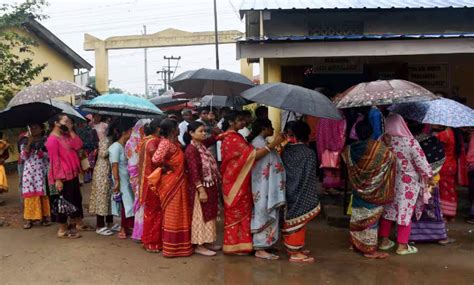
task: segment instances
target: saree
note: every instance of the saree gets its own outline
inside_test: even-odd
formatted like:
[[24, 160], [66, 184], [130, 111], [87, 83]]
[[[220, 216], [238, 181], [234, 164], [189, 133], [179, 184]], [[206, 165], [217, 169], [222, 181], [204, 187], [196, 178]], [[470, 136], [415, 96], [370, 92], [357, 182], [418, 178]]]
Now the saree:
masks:
[[[252, 170], [252, 191], [254, 207], [251, 222], [251, 231], [253, 234], [253, 245], [254, 249], [259, 250], [269, 248], [275, 244], [279, 240], [280, 230], [280, 213], [281, 207], [285, 205], [285, 182], [286, 176], [282, 161], [276, 151], [272, 151], [256, 162]], [[257, 136], [251, 143], [256, 149], [263, 148], [267, 145], [263, 136]]]
[[287, 205], [282, 230], [283, 237], [285, 246], [290, 254], [298, 252], [304, 247], [306, 234], [306, 224], [316, 217], [320, 212], [320, 203], [317, 191], [317, 177], [316, 173], [317, 165], [316, 153], [304, 144], [298, 143], [296, 144], [288, 144], [282, 154], [282, 160], [286, 173], [286, 199]]
[[150, 135], [144, 138], [139, 148], [139, 179], [138, 206], [144, 209], [143, 220], [143, 233], [141, 237], [141, 240], [145, 249], [152, 250], [162, 250], [162, 214], [160, 201], [158, 193], [155, 191], [151, 191], [148, 177], [154, 170], [156, 168], [152, 161], [152, 158], [158, 147], [160, 140], [158, 137]]
[[144, 125], [150, 122], [150, 119], [142, 119], [137, 122], [133, 128], [132, 133], [130, 137], [125, 146], [125, 151], [128, 161], [127, 166], [130, 176], [130, 184], [134, 193], [135, 197], [133, 205], [134, 215], [135, 217], [132, 238], [136, 240], [141, 240], [143, 232], [143, 218], [144, 211], [143, 207], [139, 203], [139, 177], [139, 146], [144, 136]]
[[[5, 168], [3, 164], [0, 164], [0, 193], [8, 192], [8, 182]], [[9, 152], [8, 151], [9, 145], [7, 141], [3, 140], [0, 139], [0, 160], [7, 160], [9, 156]]]
[[447, 217], [454, 217], [456, 216], [458, 200], [458, 195], [456, 191], [457, 162], [456, 151], [456, 144], [455, 135], [452, 129], [448, 128], [447, 129], [437, 134], [437, 138], [443, 143], [446, 157], [445, 163], [443, 165], [439, 174], [440, 174], [439, 190], [440, 194], [440, 203], [443, 215]]
[[229, 254], [250, 253], [253, 249], [251, 232], [252, 196], [250, 182], [250, 172], [255, 161], [256, 152], [252, 146], [248, 144], [242, 136], [234, 131], [228, 131], [218, 136], [218, 140], [222, 140], [222, 163], [221, 167], [222, 179], [222, 186], [224, 205], [224, 243], [223, 250], [225, 254]]
[[348, 179], [353, 189], [352, 194], [352, 213], [350, 221], [350, 242], [355, 249], [365, 254], [370, 254], [377, 251], [378, 241], [378, 224], [384, 210], [383, 205], [393, 200], [394, 196], [394, 188], [396, 169], [396, 159], [394, 155], [384, 143], [380, 141], [369, 140], [355, 142], [346, 148], [342, 155], [348, 170]]
[[[413, 218], [411, 227], [410, 240], [418, 242], [438, 241], [447, 239], [447, 233], [440, 205], [440, 198], [439, 187], [435, 186], [431, 194], [431, 198], [429, 199], [427, 204], [424, 205], [420, 219]], [[438, 176], [445, 160], [445, 155], [443, 146], [439, 140], [435, 137], [422, 134], [415, 137], [424, 151], [426, 157], [432, 168], [434, 177]]]
[[[161, 205], [163, 219], [162, 230], [163, 251], [163, 256], [168, 257], [174, 257], [189, 256], [194, 252], [191, 243], [191, 218], [190, 209], [188, 204], [187, 181], [185, 174], [185, 157], [179, 142], [173, 144], [170, 140], [162, 138], [152, 160], [156, 165], [166, 165], [165, 169], [161, 168], [161, 175], [158, 183], [155, 187], [151, 186], [153, 191], [157, 191]], [[166, 172], [164, 170], [169, 168]]]

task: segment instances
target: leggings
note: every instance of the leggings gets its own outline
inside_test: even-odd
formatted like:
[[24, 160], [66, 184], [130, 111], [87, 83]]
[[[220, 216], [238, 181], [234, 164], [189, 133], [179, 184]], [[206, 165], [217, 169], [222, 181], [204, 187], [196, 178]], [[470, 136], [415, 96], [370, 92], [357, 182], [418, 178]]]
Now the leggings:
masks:
[[[411, 229], [411, 222], [408, 226], [397, 225], [397, 242], [400, 244], [407, 244], [409, 240]], [[388, 238], [390, 235], [394, 221], [387, 220], [383, 218], [380, 219], [379, 228], [379, 236]]]
[[113, 216], [111, 215], [104, 216], [98, 215], [96, 215], [96, 224], [98, 229], [103, 228], [106, 226], [106, 222], [108, 224], [112, 224], [113, 222]]
[[[82, 196], [81, 194], [79, 181], [77, 177], [71, 180], [63, 182], [63, 189], [60, 193], [64, 199], [73, 204], [78, 210], [70, 215], [69, 216], [71, 219], [78, 218], [83, 218]], [[68, 215], [60, 214], [57, 217], [58, 223], [66, 224], [68, 220]]]
[[134, 224], [134, 218], [133, 216], [127, 218], [125, 214], [125, 208], [122, 201], [121, 218], [121, 226], [123, 230], [124, 228], [126, 232], [128, 230], [132, 228], [133, 228]]

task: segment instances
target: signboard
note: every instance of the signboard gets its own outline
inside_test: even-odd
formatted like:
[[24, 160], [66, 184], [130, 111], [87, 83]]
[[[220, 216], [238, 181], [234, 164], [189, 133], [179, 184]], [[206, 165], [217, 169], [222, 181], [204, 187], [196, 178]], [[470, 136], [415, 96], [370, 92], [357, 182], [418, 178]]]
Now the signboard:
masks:
[[430, 90], [449, 89], [449, 64], [408, 64], [408, 80], [418, 84]]
[[360, 60], [361, 59], [355, 58], [338, 57], [334, 58], [326, 58], [316, 59], [313, 65], [313, 73], [318, 74], [359, 74], [363, 73], [363, 65]]

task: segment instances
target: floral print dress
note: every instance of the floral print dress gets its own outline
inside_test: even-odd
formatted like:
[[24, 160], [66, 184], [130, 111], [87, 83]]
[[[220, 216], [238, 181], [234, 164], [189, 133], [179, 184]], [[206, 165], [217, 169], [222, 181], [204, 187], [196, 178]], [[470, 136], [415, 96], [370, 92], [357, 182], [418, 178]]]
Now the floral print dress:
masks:
[[385, 206], [385, 211], [383, 217], [388, 220], [397, 222], [398, 225], [406, 226], [410, 225], [412, 217], [415, 214], [418, 220], [422, 214], [423, 202], [422, 196], [428, 181], [433, 175], [431, 167], [426, 158], [425, 154], [416, 139], [412, 138], [394, 136], [392, 139], [392, 147], [397, 159], [397, 168], [395, 180], [395, 197], [393, 202]]

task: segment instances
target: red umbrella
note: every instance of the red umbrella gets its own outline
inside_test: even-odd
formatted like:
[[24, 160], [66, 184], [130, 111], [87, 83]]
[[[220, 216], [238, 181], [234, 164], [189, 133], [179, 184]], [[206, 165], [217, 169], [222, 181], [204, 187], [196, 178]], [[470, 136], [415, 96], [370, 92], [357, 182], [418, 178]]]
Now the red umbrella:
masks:
[[419, 85], [409, 81], [395, 79], [393, 80], [383, 80], [361, 83], [350, 88], [338, 96], [335, 100], [338, 109], [346, 108], [367, 106], [388, 105], [402, 103], [429, 101], [439, 98], [430, 91]]

